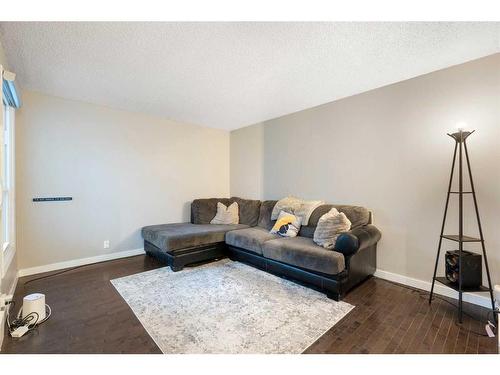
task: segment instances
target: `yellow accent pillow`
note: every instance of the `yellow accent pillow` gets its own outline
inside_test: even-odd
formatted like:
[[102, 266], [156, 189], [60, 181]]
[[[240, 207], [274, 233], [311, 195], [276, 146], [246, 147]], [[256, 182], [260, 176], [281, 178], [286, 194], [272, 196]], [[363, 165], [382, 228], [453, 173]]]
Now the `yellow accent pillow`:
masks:
[[285, 237], [293, 237], [297, 236], [301, 226], [300, 219], [296, 216], [285, 211], [280, 211], [279, 215], [275, 224], [271, 230], [270, 233], [279, 235]]

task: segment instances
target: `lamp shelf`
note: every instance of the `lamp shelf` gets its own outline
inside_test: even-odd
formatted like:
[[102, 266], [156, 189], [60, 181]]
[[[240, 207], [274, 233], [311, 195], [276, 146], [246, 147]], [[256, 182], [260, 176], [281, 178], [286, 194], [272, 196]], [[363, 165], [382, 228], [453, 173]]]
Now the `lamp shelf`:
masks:
[[482, 242], [482, 239], [473, 237], [462, 235], [461, 239], [459, 235], [441, 235], [442, 238], [457, 242]]
[[[433, 279], [444, 285], [456, 291], [460, 291], [458, 283], [453, 283], [449, 281], [446, 277], [436, 277]], [[480, 287], [468, 288], [462, 287], [461, 291], [464, 292], [488, 292], [491, 290], [490, 289], [484, 286], [478, 286]]]

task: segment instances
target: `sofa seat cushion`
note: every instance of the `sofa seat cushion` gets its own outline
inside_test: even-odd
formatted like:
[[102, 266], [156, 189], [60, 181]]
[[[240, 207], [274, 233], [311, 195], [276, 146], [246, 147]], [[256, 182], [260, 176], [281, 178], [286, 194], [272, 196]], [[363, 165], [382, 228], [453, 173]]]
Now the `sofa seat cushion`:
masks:
[[341, 272], [345, 269], [345, 262], [343, 254], [332, 250], [325, 249], [315, 244], [311, 238], [297, 236], [293, 238], [281, 238], [267, 241], [262, 244], [264, 257], [284, 263], [305, 269], [330, 275], [335, 275]]
[[266, 241], [275, 239], [280, 238], [278, 235], [272, 234], [267, 230], [263, 228], [257, 227], [250, 228], [233, 230], [226, 233], [225, 238], [226, 244], [243, 249], [261, 255], [263, 254], [262, 250], [262, 246]]
[[216, 224], [203, 224], [178, 223], [174, 224], [168, 224], [148, 226], [142, 229], [142, 235], [144, 240], [169, 253], [175, 254], [177, 252], [190, 248], [222, 242], [224, 242], [225, 233], [231, 230], [247, 228], [247, 225], [239, 224], [222, 225]]

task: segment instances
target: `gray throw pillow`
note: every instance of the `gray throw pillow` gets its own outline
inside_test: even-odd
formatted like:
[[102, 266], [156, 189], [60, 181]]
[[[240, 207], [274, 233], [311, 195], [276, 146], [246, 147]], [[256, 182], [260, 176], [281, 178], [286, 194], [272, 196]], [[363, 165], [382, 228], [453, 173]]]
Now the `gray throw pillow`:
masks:
[[313, 241], [317, 244], [327, 249], [334, 249], [337, 238], [341, 233], [349, 231], [351, 227], [351, 223], [344, 213], [340, 213], [333, 207], [329, 212], [323, 215], [319, 220], [313, 236]]

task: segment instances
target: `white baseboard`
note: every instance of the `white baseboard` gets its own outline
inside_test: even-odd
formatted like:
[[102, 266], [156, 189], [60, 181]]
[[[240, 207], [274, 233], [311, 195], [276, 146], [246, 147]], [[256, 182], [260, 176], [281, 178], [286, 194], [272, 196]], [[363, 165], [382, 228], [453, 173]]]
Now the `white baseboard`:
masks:
[[26, 276], [68, 268], [73, 267], [90, 264], [122, 258], [124, 258], [132, 256], [141, 255], [145, 253], [143, 248], [139, 249], [136, 249], [105, 254], [92, 257], [84, 258], [61, 262], [49, 264], [41, 266], [34, 267], [22, 269], [18, 270], [18, 277]]
[[[431, 282], [421, 280], [390, 272], [378, 269], [377, 269], [374, 276], [383, 279], [409, 286], [426, 291], [430, 291], [431, 287]], [[483, 293], [484, 295], [469, 293], [463, 293], [463, 301], [491, 309], [491, 301], [489, 297], [489, 294]], [[434, 288], [434, 292], [439, 295], [458, 299], [458, 292], [444, 286], [436, 282]]]

